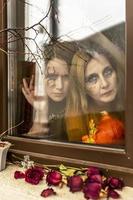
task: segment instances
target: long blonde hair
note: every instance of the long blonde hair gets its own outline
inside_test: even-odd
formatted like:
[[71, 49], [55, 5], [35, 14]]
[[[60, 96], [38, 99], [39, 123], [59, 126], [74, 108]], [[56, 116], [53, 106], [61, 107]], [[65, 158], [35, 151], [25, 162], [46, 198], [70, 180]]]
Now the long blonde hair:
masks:
[[[95, 43], [92, 43], [88, 44], [88, 49], [87, 51], [81, 50], [75, 53], [73, 57], [72, 62], [70, 73], [71, 80], [72, 84], [71, 83], [71, 88], [66, 108], [66, 114], [68, 115], [71, 113], [76, 113], [85, 114], [89, 112], [93, 103], [93, 99], [90, 98], [87, 94], [87, 92], [85, 86], [85, 72], [87, 65], [91, 60], [93, 57], [95, 60], [95, 56], [97, 52], [99, 55], [102, 55], [107, 58], [110, 63], [116, 72], [118, 81], [118, 93], [116, 98], [113, 103], [113, 111], [123, 110], [124, 104], [124, 82], [125, 84], [124, 77], [124, 66], [120, 66], [120, 62], [115, 59], [108, 51], [100, 47], [96, 44]], [[89, 101], [89, 106], [88, 104]]]
[[73, 57], [72, 62], [70, 73], [70, 76], [71, 88], [67, 103], [66, 108], [66, 113], [68, 116], [72, 114], [79, 115], [88, 108], [86, 97], [85, 88], [85, 83], [84, 85], [85, 79], [84, 75], [85, 73], [85, 69], [88, 62], [91, 58], [91, 56], [90, 55], [80, 51], [77, 51]]

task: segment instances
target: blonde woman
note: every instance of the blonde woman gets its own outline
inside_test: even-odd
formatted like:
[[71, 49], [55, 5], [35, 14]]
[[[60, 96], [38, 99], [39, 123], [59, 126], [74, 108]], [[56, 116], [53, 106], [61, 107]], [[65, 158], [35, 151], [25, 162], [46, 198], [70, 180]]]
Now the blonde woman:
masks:
[[124, 68], [119, 60], [116, 60], [110, 52], [102, 48], [97, 44], [93, 42], [89, 42], [87, 51], [82, 50], [78, 51], [74, 56], [72, 61], [71, 72], [71, 79], [73, 82], [71, 90], [72, 92], [69, 97], [66, 112], [66, 117], [67, 129], [70, 141], [81, 141], [82, 135], [88, 134], [88, 122], [89, 118], [93, 118], [97, 124], [100, 118], [100, 112], [105, 111], [113, 115], [115, 113], [120, 120], [125, 117], [123, 113], [124, 109]]

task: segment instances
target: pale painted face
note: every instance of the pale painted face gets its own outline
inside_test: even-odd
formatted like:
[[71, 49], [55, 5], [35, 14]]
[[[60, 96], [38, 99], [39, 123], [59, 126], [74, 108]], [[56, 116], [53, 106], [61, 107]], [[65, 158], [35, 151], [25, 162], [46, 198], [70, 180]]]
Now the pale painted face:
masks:
[[69, 74], [68, 67], [67, 63], [63, 60], [57, 58], [53, 58], [53, 59], [49, 61], [47, 65], [46, 78], [45, 85], [46, 83], [46, 92], [49, 98], [56, 102], [59, 102], [65, 99], [67, 95], [69, 86]]
[[117, 78], [116, 72], [109, 62], [104, 56], [98, 54], [97, 53], [95, 58], [94, 58], [89, 62], [85, 71], [85, 84], [88, 95], [94, 100], [96, 104], [101, 105], [112, 102], [115, 98], [117, 94], [118, 89]]

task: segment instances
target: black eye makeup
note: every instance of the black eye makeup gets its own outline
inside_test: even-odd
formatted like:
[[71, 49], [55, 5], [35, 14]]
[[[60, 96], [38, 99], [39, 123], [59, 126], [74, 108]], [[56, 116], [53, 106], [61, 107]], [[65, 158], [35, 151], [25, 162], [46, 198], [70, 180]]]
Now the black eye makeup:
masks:
[[[50, 81], [56, 81], [60, 75], [54, 73], [50, 73], [46, 75], [46, 78]], [[69, 75], [67, 74], [63, 75], [61, 75], [62, 80], [64, 80], [64, 81], [69, 79]]]
[[54, 73], [50, 73], [46, 75], [46, 78], [50, 80], [56, 80], [58, 76], [59, 75], [57, 75]]
[[111, 74], [115, 71], [114, 70], [111, 66], [107, 66], [104, 70], [103, 72], [103, 76], [106, 78], [107, 76], [107, 78], [111, 76], [113, 75]]
[[92, 74], [85, 78], [85, 82], [87, 83], [94, 84], [96, 83], [98, 79], [98, 75], [95, 73]]

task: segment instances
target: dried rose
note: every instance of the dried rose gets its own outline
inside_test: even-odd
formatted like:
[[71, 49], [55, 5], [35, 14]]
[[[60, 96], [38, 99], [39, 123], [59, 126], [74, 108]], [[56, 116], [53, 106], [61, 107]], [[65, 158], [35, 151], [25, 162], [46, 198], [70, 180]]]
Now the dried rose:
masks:
[[51, 188], [46, 188], [48, 189], [44, 189], [41, 193], [41, 196], [45, 198], [52, 195], [56, 195], [56, 192]]
[[110, 197], [114, 199], [118, 199], [120, 196], [116, 191], [112, 190], [108, 190], [107, 197], [109, 198]]
[[75, 175], [68, 178], [67, 186], [70, 188], [71, 193], [72, 192], [76, 192], [81, 190], [83, 186], [83, 181], [81, 177], [77, 175]]
[[122, 189], [124, 187], [124, 183], [121, 179], [114, 177], [109, 177], [107, 180], [107, 186], [108, 186], [113, 189]]
[[87, 183], [83, 189], [84, 195], [85, 198], [88, 199], [94, 199], [94, 200], [98, 199], [100, 194], [101, 188], [101, 184], [97, 183]]
[[88, 181], [92, 183], [97, 182], [98, 183], [102, 183], [102, 176], [98, 174], [94, 175], [91, 175], [88, 179]]
[[89, 167], [87, 170], [87, 175], [88, 177], [92, 175], [100, 174], [101, 173], [99, 169], [100, 168], [94, 167]]
[[52, 171], [48, 172], [46, 179], [46, 183], [47, 181], [48, 185], [52, 185], [56, 186], [60, 184], [62, 180], [62, 174], [61, 176], [60, 172], [54, 170], [50, 170]]
[[25, 174], [23, 172], [19, 171], [15, 171], [14, 176], [15, 179], [20, 179], [25, 178]]
[[37, 185], [40, 181], [40, 179], [41, 181], [44, 175], [44, 172], [42, 168], [38, 167], [32, 167], [34, 168], [30, 168], [26, 170], [25, 175], [25, 181], [32, 184]]

